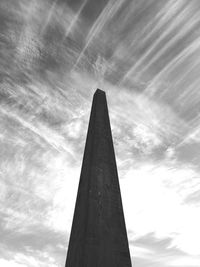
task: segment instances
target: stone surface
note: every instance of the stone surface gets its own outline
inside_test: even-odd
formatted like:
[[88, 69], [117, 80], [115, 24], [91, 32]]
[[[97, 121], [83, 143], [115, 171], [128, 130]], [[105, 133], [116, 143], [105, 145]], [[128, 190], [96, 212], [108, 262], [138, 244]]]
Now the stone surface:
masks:
[[118, 176], [110, 125], [105, 92], [97, 89], [94, 95], [84, 155], [79, 185], [74, 215], [66, 263], [66, 267], [131, 267], [131, 263], [126, 230], [123, 211]]

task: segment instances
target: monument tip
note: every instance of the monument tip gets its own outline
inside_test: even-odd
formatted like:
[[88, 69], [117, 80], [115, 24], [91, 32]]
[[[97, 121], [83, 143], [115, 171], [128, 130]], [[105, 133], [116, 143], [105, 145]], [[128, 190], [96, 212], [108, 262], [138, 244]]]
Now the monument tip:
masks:
[[102, 90], [98, 88], [97, 89], [95, 93], [96, 94], [105, 94], [105, 91]]

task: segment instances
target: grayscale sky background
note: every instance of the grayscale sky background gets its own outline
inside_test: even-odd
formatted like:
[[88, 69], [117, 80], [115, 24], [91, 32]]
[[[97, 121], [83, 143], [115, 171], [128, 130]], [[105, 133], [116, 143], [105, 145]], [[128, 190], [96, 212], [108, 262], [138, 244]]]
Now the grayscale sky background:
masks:
[[77, 189], [93, 93], [98, 87], [106, 91], [111, 121], [125, 216], [132, 259], [133, 267], [200, 267], [200, 94], [200, 0], [194, 0], [45, 0], [0, 0], [0, 185], [0, 267], [64, 267]]

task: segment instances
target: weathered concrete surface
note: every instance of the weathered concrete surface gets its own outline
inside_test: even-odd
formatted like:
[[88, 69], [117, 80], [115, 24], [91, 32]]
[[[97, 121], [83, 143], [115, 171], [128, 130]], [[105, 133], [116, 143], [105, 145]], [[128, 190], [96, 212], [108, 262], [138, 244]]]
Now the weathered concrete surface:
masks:
[[98, 89], [94, 95], [87, 137], [82, 167], [77, 198], [76, 203], [66, 264], [66, 267], [131, 267], [131, 263], [123, 211], [120, 191], [116, 164], [112, 138], [105, 92]]

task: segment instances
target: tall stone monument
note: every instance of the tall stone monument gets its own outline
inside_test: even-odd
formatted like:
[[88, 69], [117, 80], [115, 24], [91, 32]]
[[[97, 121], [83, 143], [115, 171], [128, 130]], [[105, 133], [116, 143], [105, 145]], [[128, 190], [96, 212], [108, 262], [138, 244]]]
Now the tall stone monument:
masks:
[[87, 136], [79, 185], [72, 227], [68, 250], [67, 258], [65, 267], [131, 267], [131, 262], [122, 204], [116, 163], [112, 138], [106, 98], [105, 92], [101, 90], [97, 89], [94, 95]]

